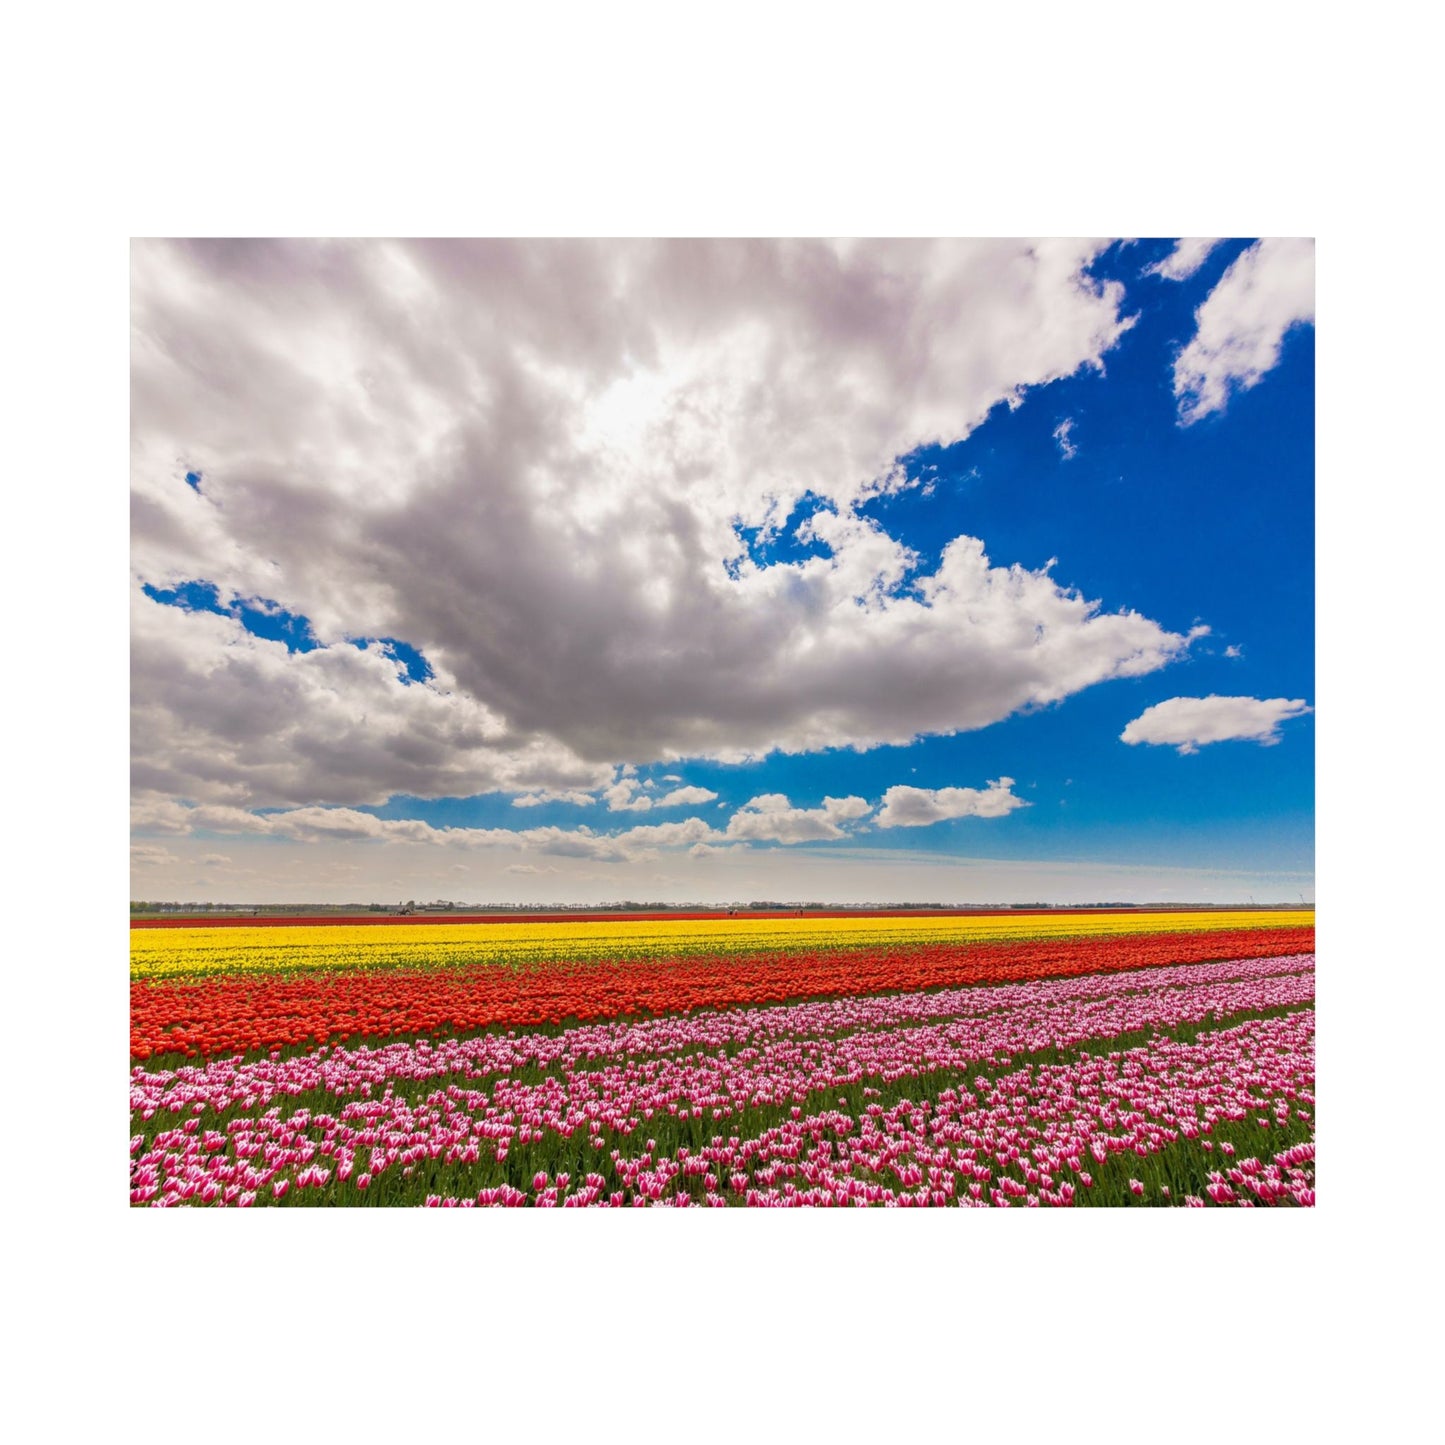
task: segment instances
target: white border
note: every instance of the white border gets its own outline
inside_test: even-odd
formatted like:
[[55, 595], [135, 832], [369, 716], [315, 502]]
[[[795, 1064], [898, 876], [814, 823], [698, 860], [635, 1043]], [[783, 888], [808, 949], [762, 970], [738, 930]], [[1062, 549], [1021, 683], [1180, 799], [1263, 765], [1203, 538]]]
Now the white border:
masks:
[[[100, 1426], [201, 1418], [220, 1440], [354, 1421], [357, 1428], [679, 1428], [704, 1439], [932, 1428], [1111, 1438], [1121, 1428], [1195, 1439], [1231, 1422], [1404, 1436], [1425, 1379], [1400, 1280], [1417, 1278], [1423, 1243], [1412, 1212], [1433, 1203], [1430, 1170], [1403, 1147], [1429, 1128], [1411, 1062], [1435, 1046], [1406, 997], [1435, 967], [1418, 945], [1433, 810], [1419, 693], [1433, 663], [1422, 544], [1436, 535], [1420, 418], [1430, 415], [1433, 237], [1419, 209], [1429, 191], [1427, 44], [1394, 34], [1388, 72], [1358, 68], [1403, 6], [1330, 20], [1304, 6], [1037, 5], [994, 13], [895, 2], [886, 7], [614, 5], [254, 5], [34, 10], [12, 22], [9, 386], [22, 447], [11, 472], [12, 710], [22, 716], [10, 841], [30, 865], [16, 876], [12, 978], [12, 1314], [23, 1326], [17, 1409]], [[1076, 234], [1314, 234], [1320, 238], [1320, 850], [1323, 1037], [1321, 1208], [1313, 1213], [1032, 1216], [727, 1216], [711, 1225], [537, 1222], [293, 1214], [159, 1218], [117, 1205], [117, 1017], [124, 1014], [126, 694], [126, 237], [136, 234]]]

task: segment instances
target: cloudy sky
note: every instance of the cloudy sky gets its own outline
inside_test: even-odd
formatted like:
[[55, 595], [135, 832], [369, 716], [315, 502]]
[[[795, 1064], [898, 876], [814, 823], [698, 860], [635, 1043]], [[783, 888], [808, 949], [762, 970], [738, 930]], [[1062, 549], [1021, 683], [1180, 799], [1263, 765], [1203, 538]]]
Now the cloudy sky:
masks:
[[135, 242], [132, 248], [132, 897], [219, 901], [520, 900], [1294, 901], [1313, 898], [1313, 244], [1298, 239], [856, 242]]

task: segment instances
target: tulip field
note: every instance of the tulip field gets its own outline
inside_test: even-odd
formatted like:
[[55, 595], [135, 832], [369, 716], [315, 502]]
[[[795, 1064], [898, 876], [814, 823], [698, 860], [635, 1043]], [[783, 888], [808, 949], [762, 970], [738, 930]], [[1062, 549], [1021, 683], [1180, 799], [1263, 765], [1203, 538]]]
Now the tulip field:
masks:
[[172, 921], [132, 925], [130, 1197], [133, 1205], [674, 1207], [791, 1206], [1139, 1207], [1306, 1206], [1314, 1204], [1314, 911], [1020, 911], [992, 914], [593, 918], [540, 921]]

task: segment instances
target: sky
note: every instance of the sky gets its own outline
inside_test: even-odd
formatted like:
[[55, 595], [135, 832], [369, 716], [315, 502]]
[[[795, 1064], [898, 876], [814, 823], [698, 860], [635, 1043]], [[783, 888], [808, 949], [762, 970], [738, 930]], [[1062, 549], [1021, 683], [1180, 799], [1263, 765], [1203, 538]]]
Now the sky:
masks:
[[1013, 241], [138, 241], [131, 243], [132, 898], [232, 902], [1021, 902], [1314, 901], [1314, 243], [1299, 238]]

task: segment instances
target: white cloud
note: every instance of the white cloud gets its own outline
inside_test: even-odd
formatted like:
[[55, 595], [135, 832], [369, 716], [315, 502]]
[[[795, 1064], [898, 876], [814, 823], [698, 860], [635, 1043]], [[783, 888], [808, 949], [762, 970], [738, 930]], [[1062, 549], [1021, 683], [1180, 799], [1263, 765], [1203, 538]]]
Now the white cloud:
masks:
[[1058, 445], [1063, 461], [1072, 460], [1077, 454], [1078, 449], [1071, 439], [1074, 422], [1073, 418], [1066, 418], [1055, 427], [1052, 434]]
[[666, 793], [651, 795], [642, 790], [656, 788], [651, 779], [640, 784], [631, 771], [624, 771], [612, 785], [602, 791], [602, 797], [607, 803], [609, 811], [649, 811], [653, 809], [698, 804], [714, 800], [719, 796], [716, 792], [697, 786], [685, 786], [672, 789]]
[[625, 849], [633, 851], [655, 847], [679, 847], [718, 839], [720, 835], [708, 824], [701, 819], [693, 817], [684, 820], [659, 824], [636, 826], [616, 836], [617, 843]]
[[553, 791], [543, 790], [522, 795], [512, 799], [511, 806], [519, 808], [529, 808], [557, 802], [581, 806], [592, 805], [597, 799], [590, 793], [578, 790], [567, 790]]
[[130, 852], [132, 866], [148, 867], [174, 864], [180, 861], [176, 855], [162, 845], [143, 842], [138, 842], [131, 845]]
[[305, 807], [265, 816], [263, 820], [270, 835], [290, 838], [297, 841], [376, 840], [415, 842], [430, 842], [438, 831], [419, 819], [381, 819], [371, 814], [344, 807]]
[[[665, 823], [638, 825], [612, 833], [552, 826], [525, 829], [437, 827], [418, 819], [381, 819], [368, 812], [342, 807], [307, 807], [262, 814], [214, 806], [186, 806], [171, 802], [137, 806], [133, 811], [134, 828], [180, 836], [204, 832], [237, 835], [256, 834], [308, 844], [347, 842], [396, 843], [463, 849], [509, 847], [531, 852], [614, 862], [652, 856], [658, 849], [688, 848], [696, 857], [746, 843], [770, 842], [786, 844], [842, 839], [858, 831], [851, 827], [872, 812], [874, 806], [861, 796], [825, 797], [816, 808], [796, 808], [785, 794], [758, 794], [736, 811], [721, 831], [697, 816]], [[877, 822], [884, 827], [913, 826], [959, 816], [999, 817], [1027, 803], [1011, 794], [1012, 778], [1000, 778], [984, 789], [950, 788], [932, 791], [897, 785], [886, 792]], [[175, 861], [160, 844], [139, 843], [136, 849]]]
[[[848, 837], [847, 825], [869, 814], [872, 806], [862, 797], [825, 797], [820, 808], [794, 808], [784, 794], [756, 796], [733, 815], [724, 831], [695, 816], [665, 823], [638, 825], [608, 835], [586, 827], [564, 828], [553, 826], [524, 829], [435, 827], [419, 819], [381, 819], [369, 813], [342, 807], [307, 807], [259, 815], [233, 810], [168, 804], [160, 808], [136, 808], [132, 818], [136, 827], [162, 828], [177, 835], [203, 830], [238, 834], [253, 833], [309, 844], [344, 842], [400, 843], [466, 849], [509, 847], [539, 853], [612, 862], [651, 857], [658, 849], [711, 848], [746, 842], [796, 843]], [[136, 848], [174, 860], [160, 844], [142, 843]]]
[[654, 800], [641, 791], [641, 786], [635, 777], [623, 774], [615, 783], [603, 790], [602, 796], [606, 803], [609, 811], [649, 811], [654, 805]]
[[1315, 311], [1315, 245], [1310, 238], [1264, 238], [1239, 255], [1196, 313], [1196, 334], [1176, 360], [1173, 389], [1178, 400], [1181, 424], [1187, 425], [1225, 407], [1231, 393], [1255, 386], [1279, 361], [1282, 339], [1291, 326], [1313, 322]]
[[1161, 261], [1147, 268], [1143, 274], [1157, 275], [1165, 279], [1181, 281], [1193, 275], [1219, 243], [1221, 238], [1201, 238], [1196, 237], [1178, 239], [1173, 251]]
[[1002, 777], [988, 783], [987, 789], [952, 787], [930, 790], [904, 785], [892, 786], [884, 795], [882, 807], [875, 821], [879, 828], [926, 826], [943, 820], [964, 817], [998, 818], [1029, 804], [1011, 791], [1015, 779]]
[[871, 811], [871, 805], [864, 799], [853, 796], [841, 798], [825, 797], [821, 807], [813, 809], [794, 808], [784, 794], [768, 794], [755, 797], [734, 813], [727, 826], [726, 838], [736, 841], [794, 843], [842, 838], [848, 835], [844, 824], [859, 819]]
[[1236, 659], [1242, 657], [1242, 650], [1237, 644], [1231, 644], [1226, 646], [1224, 653], [1224, 657], [1232, 659]]
[[1211, 695], [1203, 698], [1177, 697], [1152, 706], [1126, 726], [1120, 737], [1123, 742], [1174, 745], [1181, 754], [1191, 754], [1204, 744], [1229, 740], [1251, 740], [1270, 746], [1280, 741], [1278, 730], [1280, 722], [1312, 712], [1303, 700], [1265, 699]]
[[[614, 862], [652, 856], [657, 848], [678, 848], [706, 842], [722, 842], [726, 836], [699, 818], [629, 828], [614, 834], [599, 833], [585, 826], [569, 829], [553, 826], [524, 829], [436, 827], [420, 819], [381, 819], [372, 814], [345, 807], [306, 807], [255, 815], [243, 810], [162, 802], [142, 804], [132, 810], [133, 828], [182, 836], [202, 831], [241, 835], [254, 834], [312, 845], [342, 842], [409, 844], [446, 848], [476, 849], [506, 847], [552, 855]], [[161, 844], [143, 842], [133, 845], [133, 857], [137, 863], [177, 861]]]
[[655, 800], [656, 806], [671, 806], [696, 805], [715, 800], [718, 796], [717, 792], [698, 786], [683, 786], [672, 790]]
[[[933, 572], [856, 503], [916, 483], [896, 463], [917, 446], [964, 438], [999, 402], [1101, 362], [1126, 327], [1122, 288], [1087, 276], [1104, 242], [139, 242], [132, 248], [133, 560], [137, 583], [214, 582], [223, 599], [262, 598], [310, 620], [320, 646], [303, 654], [248, 634], [236, 618], [163, 606], [136, 590], [132, 632], [133, 784], [142, 805], [180, 798], [224, 808], [360, 807], [398, 795], [516, 794], [519, 806], [600, 795], [615, 812], [701, 802], [696, 789], [653, 795], [618, 776], [617, 765], [880, 745], [979, 728], [1108, 679], [1153, 671], [1182, 654], [1188, 640], [1142, 615], [1079, 596], [1047, 573], [991, 563], [979, 538], [955, 537]], [[738, 528], [789, 529], [820, 544], [802, 561], [758, 565]], [[422, 650], [435, 676], [407, 686], [381, 645], [353, 646], [352, 638], [396, 638]], [[200, 493], [183, 482], [187, 467], [205, 473]]]
[[597, 789], [612, 775], [608, 766], [583, 762], [565, 746], [536, 734], [520, 738], [492, 711], [440, 675], [435, 685], [401, 685], [393, 662], [377, 650], [361, 650], [347, 642], [289, 655], [284, 644], [252, 636], [232, 617], [165, 606], [136, 591], [132, 611], [132, 782], [138, 793], [197, 799], [218, 805], [279, 806], [295, 803], [379, 804], [397, 793], [434, 797], [505, 791]]

